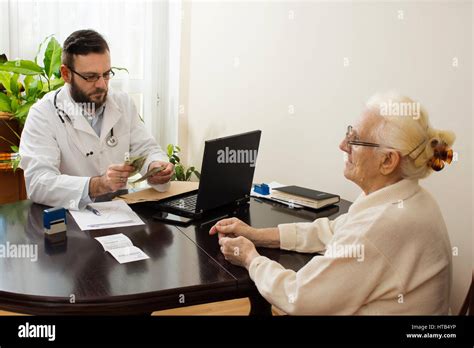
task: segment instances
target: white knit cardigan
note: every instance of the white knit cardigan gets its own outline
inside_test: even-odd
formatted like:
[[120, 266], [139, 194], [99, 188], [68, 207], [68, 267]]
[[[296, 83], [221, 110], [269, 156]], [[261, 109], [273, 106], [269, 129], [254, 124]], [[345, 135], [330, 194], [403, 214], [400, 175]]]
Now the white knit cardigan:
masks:
[[369, 315], [379, 314], [390, 315], [414, 314], [419, 315], [448, 314], [452, 272], [451, 246], [441, 211], [432, 196], [414, 180], [403, 180], [367, 195], [361, 194], [346, 213], [331, 221], [326, 218], [320, 218], [311, 223], [296, 223], [279, 225], [281, 248], [301, 252], [324, 252], [324, 256], [316, 256], [297, 272], [286, 269], [276, 262], [262, 256], [256, 258], [250, 263], [249, 272], [259, 291], [268, 301], [288, 314], [303, 315], [350, 315], [354, 314]]

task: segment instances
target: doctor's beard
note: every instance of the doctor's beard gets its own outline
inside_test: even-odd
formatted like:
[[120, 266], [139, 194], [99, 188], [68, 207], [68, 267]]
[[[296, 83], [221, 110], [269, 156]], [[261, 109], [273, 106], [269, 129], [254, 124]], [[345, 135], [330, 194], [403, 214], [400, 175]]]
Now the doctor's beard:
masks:
[[[84, 92], [75, 82], [73, 77], [70, 84], [70, 90], [71, 96], [76, 103], [81, 103], [87, 105], [90, 111], [96, 110], [104, 104], [106, 100], [108, 89], [96, 88], [92, 92], [88, 93]], [[100, 93], [101, 97], [97, 99]]]

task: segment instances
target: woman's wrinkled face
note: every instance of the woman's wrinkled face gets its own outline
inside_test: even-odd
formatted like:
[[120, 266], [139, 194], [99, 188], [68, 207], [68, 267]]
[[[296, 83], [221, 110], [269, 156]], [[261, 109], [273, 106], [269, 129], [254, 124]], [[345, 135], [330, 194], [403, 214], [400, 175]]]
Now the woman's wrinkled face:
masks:
[[[380, 175], [380, 157], [375, 148], [371, 147], [356, 145], [349, 145], [347, 142], [347, 137], [339, 145], [340, 149], [345, 152], [345, 161], [344, 176], [355, 183], [363, 189], [374, 179]], [[371, 111], [366, 110], [358, 121], [353, 126], [353, 140], [356, 140], [368, 142], [377, 142], [372, 135], [372, 131], [379, 121], [377, 117]]]

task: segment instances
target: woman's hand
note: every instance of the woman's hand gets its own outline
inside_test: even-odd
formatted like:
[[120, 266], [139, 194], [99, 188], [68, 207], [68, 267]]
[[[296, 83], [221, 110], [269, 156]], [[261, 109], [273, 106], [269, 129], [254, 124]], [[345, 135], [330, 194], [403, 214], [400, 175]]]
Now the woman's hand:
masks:
[[241, 236], [251, 241], [254, 245], [259, 247], [276, 248], [280, 248], [280, 237], [278, 228], [264, 228], [258, 229], [250, 226], [239, 219], [234, 217], [218, 221], [209, 231], [209, 235], [219, 234], [219, 237], [237, 237]]
[[247, 239], [252, 241], [255, 236], [256, 229], [250, 226], [239, 219], [234, 217], [218, 221], [210, 230], [208, 234], [213, 235], [217, 233], [220, 235], [228, 237], [236, 237], [241, 236]]
[[256, 250], [255, 245], [251, 241], [246, 238], [241, 236], [234, 238], [225, 237], [219, 234], [219, 242], [221, 251], [226, 259], [233, 264], [239, 266], [249, 269], [251, 263], [254, 258], [260, 256]]

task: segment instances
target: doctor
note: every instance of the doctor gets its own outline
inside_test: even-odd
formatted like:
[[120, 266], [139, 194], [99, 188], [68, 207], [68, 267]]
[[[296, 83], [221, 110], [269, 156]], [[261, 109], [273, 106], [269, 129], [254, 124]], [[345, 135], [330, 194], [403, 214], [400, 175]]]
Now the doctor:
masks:
[[99, 196], [125, 188], [129, 176], [135, 168], [123, 164], [125, 153], [134, 156], [148, 155], [140, 174], [154, 167], [166, 166], [164, 170], [147, 180], [157, 191], [166, 191], [174, 169], [166, 155], [145, 128], [130, 97], [126, 93], [109, 89], [109, 81], [114, 75], [111, 65], [110, 52], [107, 42], [100, 34], [92, 30], [80, 30], [71, 34], [64, 42], [61, 71], [66, 86], [47, 94], [31, 108], [21, 136], [20, 149], [21, 161], [20, 165], [24, 170], [27, 191], [29, 198], [36, 202], [52, 206], [60, 206], [70, 209], [81, 209]]

